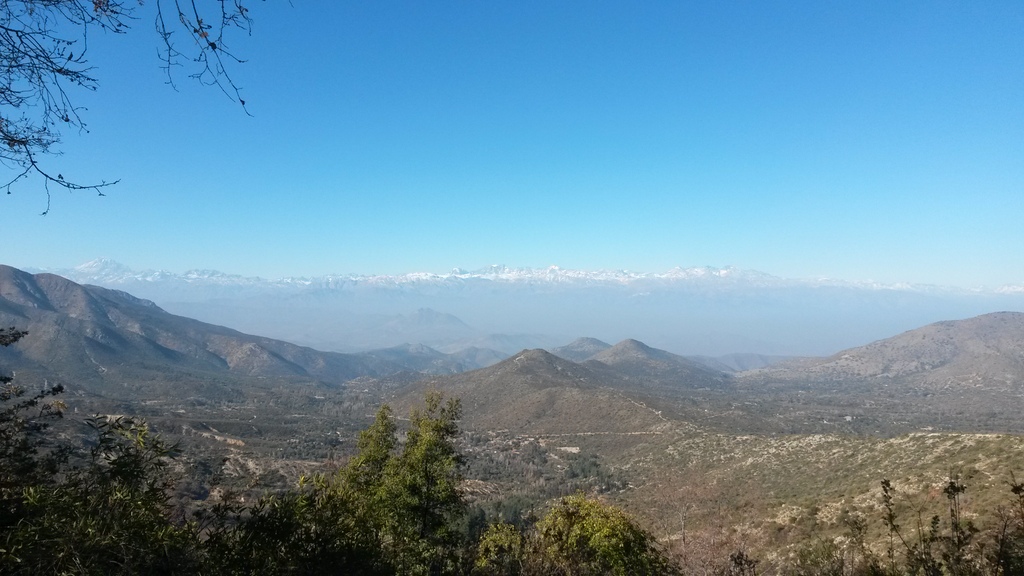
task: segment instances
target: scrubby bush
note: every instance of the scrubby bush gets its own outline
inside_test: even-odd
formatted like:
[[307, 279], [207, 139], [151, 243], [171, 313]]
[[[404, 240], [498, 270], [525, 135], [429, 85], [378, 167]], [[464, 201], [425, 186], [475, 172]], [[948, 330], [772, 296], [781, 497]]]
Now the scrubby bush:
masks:
[[500, 523], [492, 525], [484, 535], [477, 549], [476, 572], [486, 575], [537, 575], [592, 576], [603, 575], [670, 575], [679, 573], [678, 568], [650, 534], [620, 509], [580, 493], [560, 499], [533, 527], [523, 535], [512, 525]]

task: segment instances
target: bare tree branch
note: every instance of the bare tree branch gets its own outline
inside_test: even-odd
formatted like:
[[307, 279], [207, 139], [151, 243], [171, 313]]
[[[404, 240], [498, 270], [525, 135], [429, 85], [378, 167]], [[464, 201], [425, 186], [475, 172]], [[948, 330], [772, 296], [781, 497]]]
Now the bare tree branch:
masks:
[[[61, 132], [68, 127], [87, 133], [82, 108], [74, 104], [73, 95], [78, 90], [96, 91], [99, 85], [88, 60], [89, 31], [98, 30], [119, 34], [126, 32], [143, 4], [141, 0], [0, 0], [0, 163], [14, 175], [0, 184], [10, 195], [14, 184], [36, 178], [41, 179], [47, 202], [45, 213], [49, 212], [50, 184], [69, 190], [94, 190], [102, 197], [104, 188], [118, 182], [79, 183], [43, 166], [42, 157], [59, 155]], [[228, 67], [245, 62], [228, 49], [227, 38], [233, 30], [250, 34], [252, 22], [242, 0], [157, 0], [155, 24], [160, 39], [159, 54], [170, 84], [174, 83], [173, 69], [184, 68], [189, 76], [205, 85], [215, 86], [245, 109], [240, 89], [229, 73]], [[185, 46], [178, 45], [176, 34], [182, 34]], [[164, 17], [172, 12], [177, 17], [172, 20]]]
[[[170, 85], [174, 85], [173, 68], [184, 66], [182, 61], [188, 61], [195, 65], [190, 77], [206, 85], [215, 86], [231, 99], [238, 102], [245, 110], [245, 101], [241, 97], [240, 89], [229, 74], [228, 65], [245, 63], [229, 50], [225, 37], [232, 29], [251, 34], [252, 21], [248, 10], [240, 0], [218, 0], [209, 4], [216, 4], [216, 10], [211, 7], [204, 7], [206, 11], [201, 11], [195, 0], [190, 0], [186, 3], [179, 0], [157, 0], [156, 29], [164, 44], [160, 52]], [[174, 32], [183, 32], [190, 39], [195, 50], [190, 53], [184, 53], [177, 48]], [[169, 26], [165, 17], [165, 5], [173, 2], [173, 10], [181, 26], [176, 29]], [[209, 14], [214, 14], [212, 21]]]

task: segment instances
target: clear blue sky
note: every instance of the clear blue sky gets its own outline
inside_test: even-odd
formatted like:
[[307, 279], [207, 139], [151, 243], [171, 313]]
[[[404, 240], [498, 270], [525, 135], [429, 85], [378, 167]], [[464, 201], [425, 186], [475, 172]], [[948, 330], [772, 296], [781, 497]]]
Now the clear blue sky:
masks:
[[784, 276], [934, 283], [964, 286], [1024, 283], [1024, 2], [612, 2], [596, 1], [320, 2], [253, 2], [254, 34], [231, 44], [248, 62], [232, 69], [253, 117], [218, 93], [177, 76], [178, 91], [163, 84], [149, 4], [141, 6], [135, 31], [125, 37], [93, 34], [89, 48], [102, 87], [95, 93], [74, 93], [91, 132], [65, 134], [64, 156], [49, 161], [67, 177], [83, 181], [121, 178], [103, 199], [87, 192], [55, 192], [49, 216], [37, 216], [46, 202], [34, 186], [22, 185], [0, 199], [6, 235], [0, 261], [22, 267], [66, 267], [105, 255], [136, 268], [205, 269], [269, 277], [337, 272], [390, 273], [475, 268], [491, 264], [662, 272], [674, 266], [732, 265]]

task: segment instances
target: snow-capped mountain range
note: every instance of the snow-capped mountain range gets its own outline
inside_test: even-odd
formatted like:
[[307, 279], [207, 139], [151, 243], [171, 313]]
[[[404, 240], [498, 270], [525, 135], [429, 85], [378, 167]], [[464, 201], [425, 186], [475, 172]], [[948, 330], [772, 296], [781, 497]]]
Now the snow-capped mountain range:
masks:
[[1024, 285], [1002, 287], [989, 290], [981, 288], [967, 290], [933, 285], [902, 283], [889, 284], [870, 281], [851, 281], [827, 278], [803, 279], [787, 279], [762, 272], [731, 267], [675, 267], [663, 273], [643, 273], [624, 270], [576, 270], [552, 266], [544, 268], [512, 267], [497, 265], [475, 270], [456, 268], [448, 273], [413, 272], [399, 275], [329, 274], [312, 277], [290, 277], [271, 279], [230, 274], [215, 270], [197, 269], [179, 273], [153, 269], [138, 271], [108, 258], [99, 258], [70, 269], [30, 269], [36, 272], [51, 272], [81, 283], [90, 283], [109, 287], [117, 285], [176, 283], [195, 286], [211, 286], [249, 288], [258, 286], [270, 289], [344, 289], [358, 286], [389, 287], [424, 285], [455, 285], [477, 281], [531, 285], [612, 286], [703, 285], [713, 287], [779, 288], [788, 287], [832, 287], [919, 292], [1010, 293], [1024, 292]]
[[632, 337], [673, 353], [717, 355], [739, 352], [797, 355], [828, 354], [936, 321], [964, 318], [1001, 310], [1024, 310], [1024, 285], [993, 289], [963, 289], [929, 285], [856, 282], [831, 279], [786, 279], [761, 272], [730, 267], [677, 267], [662, 273], [493, 266], [478, 270], [455, 269], [448, 273], [412, 273], [397, 275], [330, 274], [319, 277], [267, 279], [199, 269], [178, 273], [159, 270], [137, 271], [109, 259], [98, 259], [69, 270], [47, 270], [77, 282], [121, 290], [152, 301], [172, 312], [244, 331], [329, 350], [353, 351], [405, 344], [423, 344], [453, 351], [461, 347], [559, 346], [585, 335], [612, 342]]

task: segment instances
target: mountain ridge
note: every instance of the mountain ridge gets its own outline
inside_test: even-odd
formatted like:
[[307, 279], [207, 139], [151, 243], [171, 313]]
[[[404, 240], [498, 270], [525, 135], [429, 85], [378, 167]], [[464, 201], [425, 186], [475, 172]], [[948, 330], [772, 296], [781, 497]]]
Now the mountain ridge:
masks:
[[786, 278], [751, 269], [743, 269], [731, 266], [720, 267], [710, 266], [674, 267], [664, 272], [640, 272], [608, 269], [586, 270], [551, 266], [540, 268], [494, 265], [472, 270], [456, 268], [447, 273], [417, 272], [390, 274], [331, 273], [314, 276], [289, 276], [273, 278], [226, 273], [208, 269], [191, 269], [181, 273], [150, 269], [139, 271], [107, 258], [97, 258], [70, 269], [41, 269], [37, 271], [54, 273], [82, 283], [127, 284], [135, 282], [180, 282], [190, 284], [238, 285], [243, 286], [263, 285], [287, 288], [343, 289], [361, 283], [383, 287], [403, 285], [457, 283], [479, 280], [510, 283], [567, 283], [620, 285], [634, 283], [714, 283], [725, 286], [745, 283], [762, 287], [800, 286], [837, 287], [852, 287], [866, 289], [926, 292], [949, 291], [967, 293], [989, 292], [1010, 293], [1024, 291], [1024, 285], [1005, 285], [992, 288], [965, 288], [921, 283], [844, 280], [825, 277], [809, 278]]

